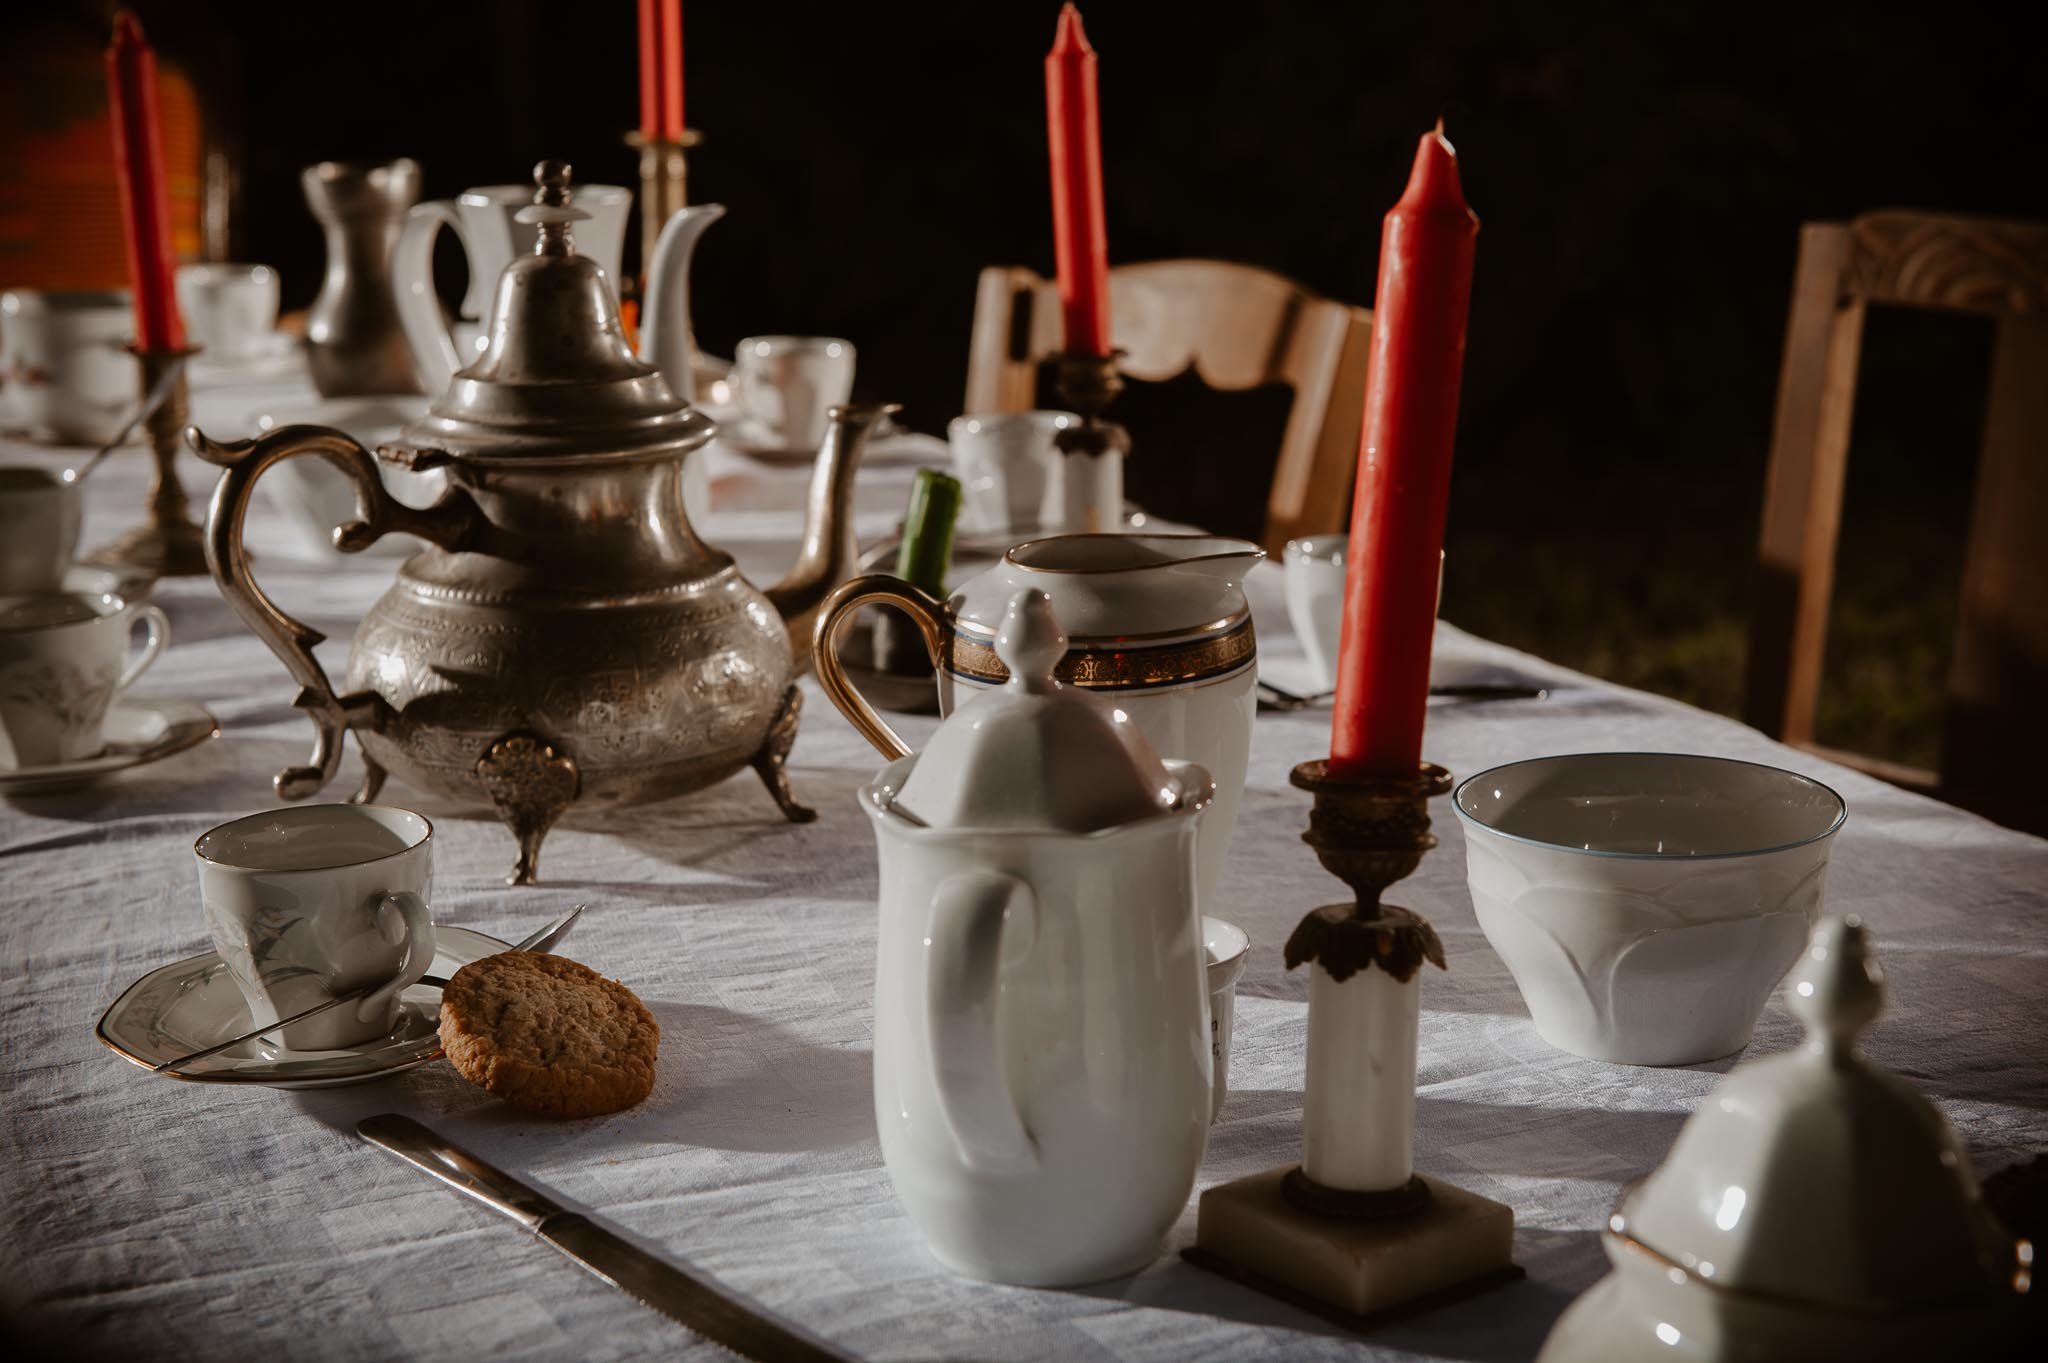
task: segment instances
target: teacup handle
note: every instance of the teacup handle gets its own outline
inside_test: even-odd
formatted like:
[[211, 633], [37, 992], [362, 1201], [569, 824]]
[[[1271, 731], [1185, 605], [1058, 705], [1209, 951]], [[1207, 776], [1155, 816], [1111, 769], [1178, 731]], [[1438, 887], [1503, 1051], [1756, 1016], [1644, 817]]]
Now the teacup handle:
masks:
[[435, 956], [435, 936], [427, 902], [418, 894], [408, 890], [384, 893], [375, 911], [379, 930], [388, 942], [406, 944], [398, 972], [391, 981], [360, 1001], [357, 1011], [358, 1021], [367, 1022], [386, 1016], [403, 991], [419, 981], [429, 968]]
[[1037, 933], [1037, 905], [1029, 884], [1000, 871], [979, 868], [954, 874], [939, 885], [932, 897], [926, 964], [927, 1022], [934, 1094], [964, 1163], [976, 1171], [1020, 1174], [1038, 1167], [1038, 1149], [1024, 1123], [1006, 1076], [997, 1037], [998, 971], [1010, 935], [1021, 933], [1026, 947]]
[[271, 466], [293, 456], [318, 455], [345, 475], [356, 491], [356, 518], [336, 528], [333, 543], [343, 552], [358, 552], [389, 532], [400, 531], [416, 535], [452, 552], [472, 547], [483, 529], [481, 513], [465, 491], [451, 486], [430, 508], [416, 509], [399, 502], [385, 489], [369, 451], [345, 433], [327, 428], [299, 425], [282, 427], [250, 441], [215, 442], [194, 427], [187, 427], [186, 442], [203, 460], [225, 469], [212, 495], [205, 535], [206, 560], [223, 596], [253, 632], [278, 656], [300, 688], [292, 705], [307, 712], [317, 731], [310, 765], [284, 768], [272, 780], [279, 797], [293, 801], [313, 795], [332, 778], [339, 765], [344, 733], [354, 725], [376, 728], [388, 718], [389, 706], [375, 690], [338, 695], [312, 651], [326, 636], [279, 609], [256, 583], [243, 539], [244, 521], [257, 479]]
[[[391, 265], [395, 302], [425, 393], [436, 396], [446, 390], [463, 362], [434, 285], [432, 254], [437, 233], [444, 224], [462, 237], [461, 221], [453, 205], [447, 201], [429, 201], [412, 207], [392, 252]], [[462, 241], [468, 255], [468, 241]]]
[[125, 667], [114, 687], [113, 695], [126, 691], [158, 657], [168, 642], [168, 621], [165, 612], [153, 604], [142, 603], [130, 606], [132, 614], [128, 623], [131, 633], [135, 623], [140, 622], [147, 627], [147, 636], [140, 654]]
[[908, 756], [913, 752], [850, 682], [839, 655], [839, 640], [845, 621], [866, 603], [887, 603], [902, 608], [917, 625], [935, 669], [941, 667], [945, 633], [942, 602], [909, 582], [889, 574], [872, 574], [848, 580], [833, 591], [820, 610], [813, 635], [816, 671], [822, 689], [855, 728], [888, 760]]

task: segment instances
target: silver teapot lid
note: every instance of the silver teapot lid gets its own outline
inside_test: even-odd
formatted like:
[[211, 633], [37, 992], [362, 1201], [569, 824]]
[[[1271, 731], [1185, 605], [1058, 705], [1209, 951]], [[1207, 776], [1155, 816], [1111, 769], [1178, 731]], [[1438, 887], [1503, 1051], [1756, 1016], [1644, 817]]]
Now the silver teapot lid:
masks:
[[549, 159], [535, 166], [536, 200], [516, 217], [540, 227], [534, 253], [512, 259], [495, 285], [487, 347], [387, 449], [391, 458], [415, 465], [438, 453], [475, 463], [590, 462], [680, 455], [709, 441], [715, 423], [677, 396], [659, 370], [641, 361], [626, 342], [614, 288], [599, 264], [575, 251], [570, 225], [590, 215], [570, 204], [568, 163]]

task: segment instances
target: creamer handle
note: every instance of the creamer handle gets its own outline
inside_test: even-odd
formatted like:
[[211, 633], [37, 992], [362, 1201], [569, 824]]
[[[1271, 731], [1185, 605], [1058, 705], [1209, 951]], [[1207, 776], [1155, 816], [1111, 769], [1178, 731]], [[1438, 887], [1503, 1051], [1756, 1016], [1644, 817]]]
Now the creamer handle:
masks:
[[452, 549], [468, 543], [481, 517], [465, 492], [453, 488], [428, 509], [409, 508], [388, 494], [368, 451], [342, 431], [297, 424], [280, 428], [254, 440], [222, 443], [209, 439], [196, 427], [187, 427], [186, 442], [201, 458], [225, 469], [212, 495], [205, 535], [206, 560], [223, 596], [250, 628], [283, 662], [300, 689], [292, 704], [308, 712], [317, 732], [309, 765], [284, 768], [272, 781], [277, 794], [288, 801], [306, 798], [325, 786], [338, 768], [344, 735], [351, 726], [379, 727], [388, 718], [389, 706], [373, 690], [338, 696], [312, 650], [326, 636], [283, 612], [256, 584], [243, 538], [245, 515], [258, 477], [274, 464], [299, 455], [318, 455], [346, 476], [357, 492], [357, 519], [335, 529], [334, 544], [346, 553], [360, 550], [388, 532], [405, 531]]
[[970, 1169], [991, 1173], [1025, 1173], [1037, 1167], [1038, 1152], [1009, 1087], [998, 1037], [999, 969], [1007, 939], [1021, 932], [1027, 946], [1038, 930], [1035, 896], [1026, 882], [999, 871], [979, 868], [954, 874], [939, 885], [932, 898], [926, 961], [927, 1022], [934, 1093], [963, 1161]]
[[943, 603], [909, 582], [888, 574], [872, 574], [848, 580], [833, 591], [821, 606], [814, 632], [815, 665], [821, 688], [861, 735], [890, 760], [910, 755], [912, 751], [850, 682], [839, 655], [839, 638], [844, 622], [863, 605], [880, 602], [901, 607], [918, 626], [935, 669], [940, 667], [944, 640]]

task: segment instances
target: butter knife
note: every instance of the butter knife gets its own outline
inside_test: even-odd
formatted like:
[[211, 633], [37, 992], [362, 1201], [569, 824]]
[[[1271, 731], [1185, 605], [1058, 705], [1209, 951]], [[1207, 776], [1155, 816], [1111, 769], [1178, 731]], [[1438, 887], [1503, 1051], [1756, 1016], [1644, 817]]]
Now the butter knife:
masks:
[[720, 1292], [713, 1285], [645, 1252], [578, 1213], [572, 1212], [410, 1118], [389, 1113], [366, 1118], [355, 1127], [360, 1137], [519, 1224], [599, 1278], [720, 1347], [756, 1363], [843, 1363], [842, 1358]]

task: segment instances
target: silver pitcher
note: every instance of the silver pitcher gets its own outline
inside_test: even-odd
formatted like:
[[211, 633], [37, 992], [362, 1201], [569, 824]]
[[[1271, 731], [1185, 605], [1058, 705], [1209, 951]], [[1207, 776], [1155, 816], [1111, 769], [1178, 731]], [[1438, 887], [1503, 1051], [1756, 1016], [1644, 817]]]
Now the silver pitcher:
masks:
[[390, 262], [394, 245], [409, 210], [420, 194], [420, 167], [415, 161], [403, 158], [379, 166], [323, 161], [302, 171], [301, 182], [307, 204], [326, 237], [327, 262], [322, 285], [307, 317], [307, 359], [314, 385], [324, 398], [421, 392], [392, 292]]
[[[386, 494], [369, 452], [340, 431], [298, 425], [230, 444], [187, 432], [200, 456], [226, 469], [212, 499], [207, 559], [226, 599], [285, 663], [318, 733], [310, 764], [280, 771], [274, 785], [284, 799], [306, 798], [334, 776], [346, 730], [356, 732], [368, 770], [357, 800], [373, 798], [388, 771], [415, 787], [460, 800], [489, 800], [520, 843], [511, 884], [533, 883], [542, 838], [573, 800], [609, 807], [644, 804], [695, 791], [751, 764], [789, 820], [815, 817], [793, 799], [783, 767], [799, 721], [795, 678], [809, 662], [810, 619], [821, 600], [852, 567], [846, 536], [855, 469], [870, 427], [893, 407], [838, 408], [814, 470], [800, 557], [783, 582], [763, 592], [741, 577], [728, 555], [698, 540], [682, 508], [682, 464], [716, 429], [626, 347], [614, 292], [598, 265], [573, 250], [566, 164], [539, 165], [537, 203], [522, 212], [541, 227], [534, 254], [514, 259], [497, 281], [486, 350], [378, 457], [416, 471], [444, 469], [450, 488], [431, 508], [411, 509]], [[254, 582], [241, 532], [255, 480], [278, 461], [303, 455], [324, 457], [355, 484], [358, 515], [333, 533], [337, 548], [353, 552], [396, 530], [428, 541], [357, 628], [342, 691], [335, 691], [311, 651], [323, 636], [280, 611]]]

